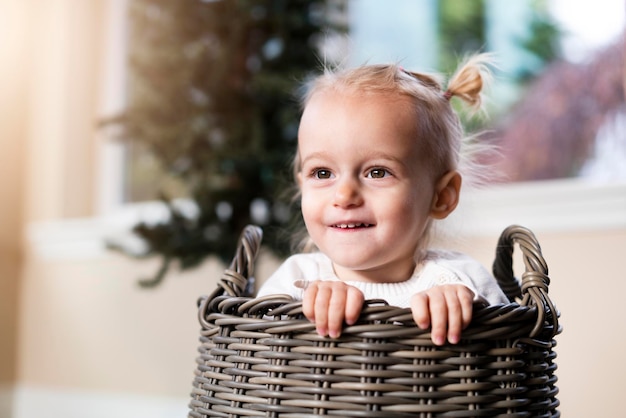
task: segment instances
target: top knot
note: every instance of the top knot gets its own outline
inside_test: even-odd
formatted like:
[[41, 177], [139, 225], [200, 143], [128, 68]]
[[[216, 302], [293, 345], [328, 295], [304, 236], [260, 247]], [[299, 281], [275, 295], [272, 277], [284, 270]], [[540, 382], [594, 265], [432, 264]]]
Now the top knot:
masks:
[[481, 93], [485, 84], [487, 84], [491, 77], [491, 72], [488, 65], [493, 65], [493, 58], [492, 54], [484, 53], [471, 56], [465, 60], [449, 81], [447, 90], [445, 91], [444, 96], [447, 100], [454, 96], [458, 97], [469, 104], [472, 108], [479, 109], [482, 103], [482, 97]]

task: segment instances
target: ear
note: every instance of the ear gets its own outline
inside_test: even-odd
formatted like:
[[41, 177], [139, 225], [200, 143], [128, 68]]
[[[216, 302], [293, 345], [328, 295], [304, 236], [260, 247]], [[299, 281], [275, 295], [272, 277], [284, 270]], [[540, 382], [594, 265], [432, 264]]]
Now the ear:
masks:
[[458, 204], [462, 180], [461, 175], [456, 171], [449, 171], [440, 178], [437, 183], [435, 188], [431, 210], [431, 216], [436, 219], [444, 219], [451, 213], [454, 211]]
[[302, 171], [300, 170], [295, 173], [296, 180], [298, 188], [301, 188], [302, 186]]

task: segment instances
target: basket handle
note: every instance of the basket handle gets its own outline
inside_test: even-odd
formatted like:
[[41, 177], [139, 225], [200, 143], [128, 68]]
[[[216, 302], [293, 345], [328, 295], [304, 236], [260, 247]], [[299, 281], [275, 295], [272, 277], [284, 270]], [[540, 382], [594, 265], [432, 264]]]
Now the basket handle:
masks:
[[217, 284], [217, 286], [209, 296], [201, 296], [198, 300], [198, 320], [203, 329], [213, 329], [215, 326], [207, 320], [207, 315], [212, 308], [211, 304], [217, 297], [225, 295], [233, 297], [242, 296], [245, 292], [250, 279], [253, 275], [254, 271], [254, 263], [259, 250], [262, 238], [262, 230], [259, 226], [247, 225], [240, 235], [239, 242], [234, 256], [228, 269], [223, 272]]
[[239, 242], [234, 256], [229, 267], [223, 273], [217, 284], [217, 288], [208, 299], [210, 300], [217, 296], [226, 295], [235, 297], [244, 296], [250, 278], [253, 277], [255, 261], [259, 251], [262, 239], [263, 233], [260, 227], [253, 225], [247, 225], [243, 230], [239, 238]]
[[[527, 228], [517, 225], [513, 225], [506, 228], [500, 236], [496, 250], [496, 256], [493, 266], [493, 272], [499, 284], [512, 303], [519, 297], [521, 306], [536, 306], [538, 313], [537, 323], [529, 336], [533, 338], [539, 336], [545, 328], [548, 329], [548, 337], [552, 338], [559, 332], [558, 313], [548, 294], [548, 289], [550, 282], [547, 263], [543, 257], [540, 245], [532, 231]], [[522, 274], [521, 283], [515, 278], [513, 270], [513, 249], [516, 244], [521, 250], [526, 271]]]

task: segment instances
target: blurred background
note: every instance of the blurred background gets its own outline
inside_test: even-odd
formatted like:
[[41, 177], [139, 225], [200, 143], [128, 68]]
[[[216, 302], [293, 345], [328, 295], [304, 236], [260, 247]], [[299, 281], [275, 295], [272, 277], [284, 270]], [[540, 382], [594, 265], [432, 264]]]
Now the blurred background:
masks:
[[484, 118], [464, 118], [468, 132], [481, 132], [480, 140], [499, 146], [500, 157], [487, 161], [491, 185], [468, 193], [441, 235], [441, 243], [468, 253], [490, 266], [499, 234], [510, 223], [531, 227], [540, 241], [552, 275], [550, 294], [562, 314], [563, 333], [557, 337], [561, 411], [565, 417], [621, 417], [621, 380], [626, 368], [619, 360], [626, 349], [626, 336], [620, 323], [626, 282], [621, 260], [626, 244], [626, 71], [624, 66], [626, 5], [623, 0], [570, 1], [564, 0], [321, 0], [315, 1], [235, 0], [0, 0], [0, 417], [185, 417], [193, 376], [199, 327], [196, 317], [196, 298], [212, 291], [245, 223], [263, 225], [266, 243], [256, 270], [257, 282], [267, 277], [289, 251], [288, 230], [299, 221], [297, 208], [290, 205], [290, 159], [294, 150], [299, 112], [297, 88], [324, 63], [348, 65], [399, 60], [406, 69], [449, 74], [464, 55], [478, 51], [493, 52], [498, 60]]

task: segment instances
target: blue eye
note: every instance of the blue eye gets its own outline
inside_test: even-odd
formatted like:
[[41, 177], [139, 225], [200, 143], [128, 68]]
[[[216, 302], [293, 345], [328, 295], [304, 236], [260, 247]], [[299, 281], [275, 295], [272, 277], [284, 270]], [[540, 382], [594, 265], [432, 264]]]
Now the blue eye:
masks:
[[384, 169], [380, 168], [377, 168], [370, 170], [367, 176], [368, 177], [377, 179], [386, 177], [388, 175], [388, 171]]

